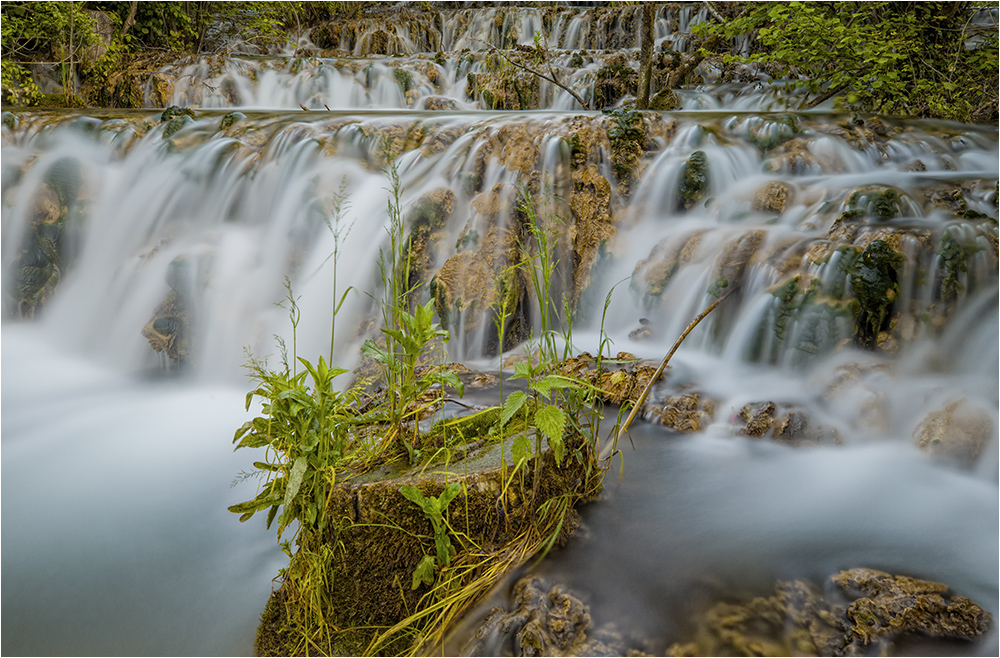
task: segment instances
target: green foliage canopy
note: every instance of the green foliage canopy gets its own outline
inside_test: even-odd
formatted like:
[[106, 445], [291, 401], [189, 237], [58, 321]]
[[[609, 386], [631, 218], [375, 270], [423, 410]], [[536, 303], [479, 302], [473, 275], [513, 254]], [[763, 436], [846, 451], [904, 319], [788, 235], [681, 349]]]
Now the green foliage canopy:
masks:
[[789, 78], [789, 85], [814, 97], [806, 106], [839, 93], [839, 106], [856, 111], [952, 119], [967, 122], [996, 122], [998, 71], [997, 28], [975, 24], [976, 6], [963, 2], [752, 2], [739, 15], [722, 23], [705, 23], [697, 27], [702, 34], [719, 34], [730, 39], [746, 34], [754, 37], [757, 52], [741, 57], [726, 54], [727, 61], [738, 60], [776, 65], [775, 75]]

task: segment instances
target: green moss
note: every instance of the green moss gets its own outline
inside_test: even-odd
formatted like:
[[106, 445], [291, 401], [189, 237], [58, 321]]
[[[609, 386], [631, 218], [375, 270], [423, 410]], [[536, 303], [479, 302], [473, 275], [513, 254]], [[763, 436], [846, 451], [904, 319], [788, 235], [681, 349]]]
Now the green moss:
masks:
[[612, 106], [627, 94], [634, 93], [637, 88], [638, 80], [638, 72], [623, 63], [614, 62], [599, 69], [595, 75], [593, 91], [594, 106], [602, 108]]
[[[550, 450], [542, 454], [537, 472], [532, 459], [517, 471], [501, 469], [497, 443], [432, 472], [425, 464], [401, 473], [396, 471], [372, 478], [342, 474], [330, 495], [325, 518], [332, 519], [320, 532], [304, 536], [285, 574], [281, 588], [267, 604], [255, 646], [260, 655], [285, 655], [308, 652], [403, 654], [413, 652], [412, 644], [421, 627], [418, 622], [391, 636], [379, 636], [383, 631], [471, 582], [479, 572], [469, 567], [488, 559], [500, 560], [527, 540], [532, 547], [543, 539], [541, 524], [566, 540], [575, 526], [573, 503], [593, 497], [601, 484], [589, 444], [571, 436], [565, 437], [568, 452], [585, 456], [557, 466]], [[425, 498], [439, 498], [448, 482], [461, 482], [462, 490], [444, 510], [446, 528], [457, 551], [450, 567], [437, 572], [435, 586], [451, 585], [430, 593], [426, 585], [413, 586], [413, 574], [424, 555], [435, 554], [434, 531], [427, 514], [399, 491], [404, 484], [415, 487]], [[458, 421], [436, 425], [440, 437], [447, 431], [469, 437], [484, 434], [500, 413], [495, 409]], [[513, 464], [511, 439], [504, 449], [507, 464]], [[322, 613], [324, 624], [309, 624], [312, 613]], [[560, 506], [547, 502], [566, 499], [568, 504]]]
[[195, 115], [192, 109], [188, 108], [184, 108], [177, 106], [170, 106], [164, 110], [160, 117], [160, 123], [168, 122], [178, 117], [187, 116], [193, 119]]
[[860, 304], [861, 310], [858, 318], [857, 331], [858, 344], [873, 347], [878, 335], [890, 315], [890, 308], [898, 295], [897, 271], [906, 261], [904, 256], [894, 250], [883, 240], [875, 240], [868, 246], [855, 263], [851, 278], [851, 285]]
[[234, 111], [226, 114], [222, 119], [220, 123], [220, 129], [225, 130], [231, 127], [240, 121], [246, 118], [246, 115], [238, 111]]
[[680, 99], [677, 93], [672, 89], [662, 89], [655, 94], [650, 100], [649, 109], [655, 111], [673, 111], [680, 108]]
[[706, 154], [701, 150], [693, 152], [684, 167], [684, 171], [678, 189], [678, 195], [677, 210], [689, 210], [704, 198], [709, 186], [709, 180]]
[[414, 87], [413, 78], [412, 74], [408, 71], [399, 67], [393, 68], [393, 74], [396, 81], [404, 94], [409, 91]]
[[898, 191], [892, 188], [868, 188], [853, 193], [848, 201], [848, 210], [860, 212], [882, 220], [889, 220], [901, 216], [901, 197]]

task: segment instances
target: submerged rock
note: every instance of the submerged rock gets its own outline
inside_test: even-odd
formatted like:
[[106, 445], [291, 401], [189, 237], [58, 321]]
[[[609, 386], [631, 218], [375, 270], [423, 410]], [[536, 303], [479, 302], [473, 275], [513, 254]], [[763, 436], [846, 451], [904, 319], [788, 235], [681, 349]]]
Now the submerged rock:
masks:
[[890, 307], [898, 296], [897, 272], [906, 261], [904, 256], [890, 247], [885, 241], [875, 240], [869, 244], [855, 265], [851, 277], [851, 286], [861, 304], [861, 312], [858, 318], [858, 342], [863, 345], [872, 346], [876, 345], [876, 339], [890, 313]]
[[768, 213], [781, 214], [787, 205], [792, 192], [791, 186], [787, 183], [782, 181], [772, 181], [760, 188], [755, 194], [752, 205], [754, 210]]
[[842, 571], [829, 580], [844, 589], [844, 593], [857, 599], [845, 606], [842, 593], [825, 590], [808, 581], [778, 581], [771, 596], [761, 596], [745, 602], [720, 601], [694, 616], [693, 639], [673, 644], [666, 653], [673, 656], [723, 655], [784, 655], [819, 656], [895, 655], [898, 642], [921, 637], [967, 639], [979, 637], [992, 626], [992, 616], [967, 598], [956, 596], [945, 599], [948, 587], [943, 584], [861, 568]]
[[588, 656], [645, 655], [640, 643], [618, 634], [610, 624], [594, 629], [588, 607], [584, 601], [558, 584], [553, 584], [537, 576], [525, 576], [513, 585], [511, 611], [499, 606], [490, 610], [479, 627], [462, 648], [461, 655], [478, 656], [487, 655], [540, 656]]
[[955, 462], [964, 466], [970, 466], [976, 462], [991, 437], [996, 435], [992, 419], [989, 414], [982, 410], [974, 408], [966, 400], [958, 400], [927, 414], [914, 432], [913, 437], [919, 448], [929, 455]]
[[743, 406], [736, 415], [741, 424], [738, 434], [759, 438], [769, 438], [775, 441], [792, 445], [837, 444], [841, 442], [841, 438], [835, 429], [826, 429], [813, 426], [807, 414], [791, 405], [778, 405], [773, 402], [753, 402]]
[[692, 153], [684, 167], [684, 172], [678, 190], [677, 211], [689, 210], [704, 198], [709, 186], [707, 158], [704, 152], [699, 150]]

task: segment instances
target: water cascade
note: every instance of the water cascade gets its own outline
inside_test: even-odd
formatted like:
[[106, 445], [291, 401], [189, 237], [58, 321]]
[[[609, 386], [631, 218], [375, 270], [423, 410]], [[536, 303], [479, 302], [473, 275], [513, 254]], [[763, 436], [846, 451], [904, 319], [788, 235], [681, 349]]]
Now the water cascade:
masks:
[[[395, 165], [418, 293], [451, 333], [448, 358], [487, 371], [538, 334], [537, 302], [510, 271], [523, 254], [526, 192], [557, 234], [555, 288], [574, 312], [574, 347], [596, 353], [601, 324], [618, 351], [658, 361], [695, 315], [729, 286], [737, 290], [686, 339], [633, 431], [636, 447], [622, 447], [623, 477], [608, 477], [605, 496], [584, 513], [585, 533], [533, 572], [573, 589], [592, 606], [593, 629], [615, 624], [647, 651], [662, 652], [683, 636], [687, 602], [710, 582], [758, 596], [780, 578], [824, 578], [842, 569], [863, 567], [940, 581], [997, 615], [998, 132], [995, 127], [785, 110], [766, 82], [750, 95], [721, 86], [683, 91], [680, 112], [634, 112], [615, 99], [608, 112], [585, 111], [554, 85], [530, 92], [542, 102], [490, 101], [488, 45], [531, 44], [543, 30], [565, 77], [590, 100], [608, 48], [625, 48], [633, 67], [637, 44], [619, 42], [639, 9], [600, 13], [555, 5], [544, 10], [479, 9], [444, 12], [435, 20], [345, 24], [303, 40], [307, 53], [233, 55], [172, 64], [151, 77], [144, 110], [4, 111], [2, 133], [4, 653], [248, 653], [258, 617], [283, 557], [258, 519], [241, 526], [225, 507], [253, 495], [251, 481], [227, 487], [250, 462], [229, 452], [231, 433], [244, 422], [246, 352], [278, 359], [275, 337], [300, 356], [327, 354], [333, 294], [353, 288], [337, 318], [336, 365], [355, 368], [364, 339], [378, 335], [379, 252], [387, 246], [388, 165]], [[679, 49], [698, 11], [662, 9], [655, 34], [664, 51]], [[485, 608], [471, 612], [451, 651], [461, 651], [491, 606], [512, 606], [508, 582]], [[515, 310], [501, 345], [494, 310], [505, 297]], [[512, 637], [501, 633], [479, 648], [491, 654], [512, 650]], [[294, 334], [280, 300], [295, 297], [302, 316]], [[995, 653], [996, 631], [960, 650]], [[340, 192], [345, 194], [338, 225], [329, 224]]]

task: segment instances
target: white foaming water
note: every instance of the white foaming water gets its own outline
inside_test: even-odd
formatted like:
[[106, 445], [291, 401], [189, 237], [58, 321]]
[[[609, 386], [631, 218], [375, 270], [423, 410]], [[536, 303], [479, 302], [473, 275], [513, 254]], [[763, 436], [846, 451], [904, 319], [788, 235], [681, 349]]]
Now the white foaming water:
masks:
[[[351, 228], [337, 250], [337, 294], [353, 286], [337, 323], [336, 363], [353, 368], [378, 286], [377, 258], [386, 241], [388, 181], [377, 169], [380, 134], [401, 150], [410, 139], [424, 141], [398, 156], [404, 216], [423, 195], [444, 189], [454, 193], [454, 209], [436, 240], [436, 268], [461, 251], [457, 241], [467, 227], [488, 225], [471, 200], [495, 187], [508, 196], [525, 177], [513, 167], [516, 129], [523, 126], [538, 142], [538, 159], [528, 168], [551, 174], [566, 210], [585, 183], [572, 178], [569, 121], [611, 121], [597, 114], [484, 115], [388, 112], [254, 114], [220, 132], [221, 112], [203, 112], [166, 140], [163, 124], [133, 137], [154, 114], [129, 115], [124, 123], [51, 120], [25, 115], [19, 132], [4, 126], [3, 259], [5, 293], [3, 407], [5, 653], [63, 653], [69, 645], [100, 653], [244, 653], [278, 563], [272, 536], [256, 521], [241, 527], [224, 507], [253, 493], [224, 487], [253, 457], [229, 454], [231, 435], [244, 419], [243, 347], [260, 356], [276, 353], [272, 334], [310, 361], [329, 351], [334, 240], [328, 228], [331, 198], [345, 183], [349, 198], [342, 226]], [[585, 297], [590, 306], [574, 327], [575, 346], [596, 353], [600, 303], [613, 283], [631, 277], [615, 291], [605, 324], [618, 349], [657, 360], [712, 298], [707, 292], [727, 267], [735, 267], [742, 290], [687, 337], [662, 385], [669, 392], [695, 389], [718, 403], [706, 433], [682, 440], [650, 426], [634, 460], [626, 450], [626, 482], [594, 510], [591, 536], [568, 561], [617, 565], [605, 575], [587, 577], [604, 611], [653, 618], [675, 605], [666, 595], [708, 573], [736, 582], [791, 576], [821, 577], [840, 567], [869, 566], [942, 580], [996, 613], [996, 438], [991, 436], [978, 462], [967, 471], [932, 461], [912, 446], [914, 432], [928, 413], [959, 399], [997, 425], [997, 264], [989, 230], [933, 206], [926, 198], [943, 184], [939, 175], [906, 171], [913, 157], [930, 164], [950, 158], [952, 184], [964, 184], [969, 207], [990, 211], [994, 203], [996, 132], [969, 128], [941, 136], [919, 125], [882, 145], [890, 158], [876, 158], [870, 142], [854, 149], [828, 116], [801, 117], [802, 167], [774, 166], [781, 153], [763, 154], [748, 134], [784, 139], [781, 123], [710, 115], [679, 117], [675, 135], [650, 162], [628, 200], [611, 190], [608, 202], [625, 207]], [[903, 217], [866, 223], [860, 233], [896, 226], [915, 231], [901, 239], [900, 302], [913, 326], [895, 358], [837, 344], [854, 331], [839, 320], [823, 325], [829, 340], [811, 353], [800, 345], [812, 316], [793, 317], [779, 337], [776, 288], [794, 275], [851, 295], [839, 254], [817, 264], [807, 259], [853, 202], [871, 210], [873, 181], [898, 188]], [[799, 450], [738, 436], [734, 414], [746, 403], [770, 400], [799, 406], [816, 425], [837, 430], [843, 445]], [[46, 248], [41, 230], [63, 207], [58, 286], [33, 321], [14, 319], [24, 268]], [[183, 298], [191, 322], [187, 364], [176, 379], [162, 375], [162, 360], [140, 332], [171, 296]], [[938, 316], [944, 261], [937, 248], [946, 234], [974, 255], [957, 271], [951, 313]], [[450, 354], [465, 361], [481, 358], [491, 318], [458, 317]], [[708, 183], [699, 202], [686, 211], [678, 203], [677, 186], [692, 153], [704, 151]], [[303, 313], [294, 339], [280, 302], [286, 275]], [[790, 191], [782, 209], [754, 203], [764, 183], [786, 183]], [[760, 245], [739, 269], [728, 255], [738, 241], [760, 234]], [[627, 337], [642, 316], [656, 332], [643, 343]], [[167, 642], [171, 627], [192, 618], [197, 632]], [[63, 625], [64, 635], [39, 621], [51, 603]], [[613, 164], [600, 148], [595, 170], [609, 177]], [[832, 384], [850, 367], [861, 374], [831, 393]], [[480, 333], [460, 331], [478, 318]], [[644, 555], [610, 540], [615, 535]]]

